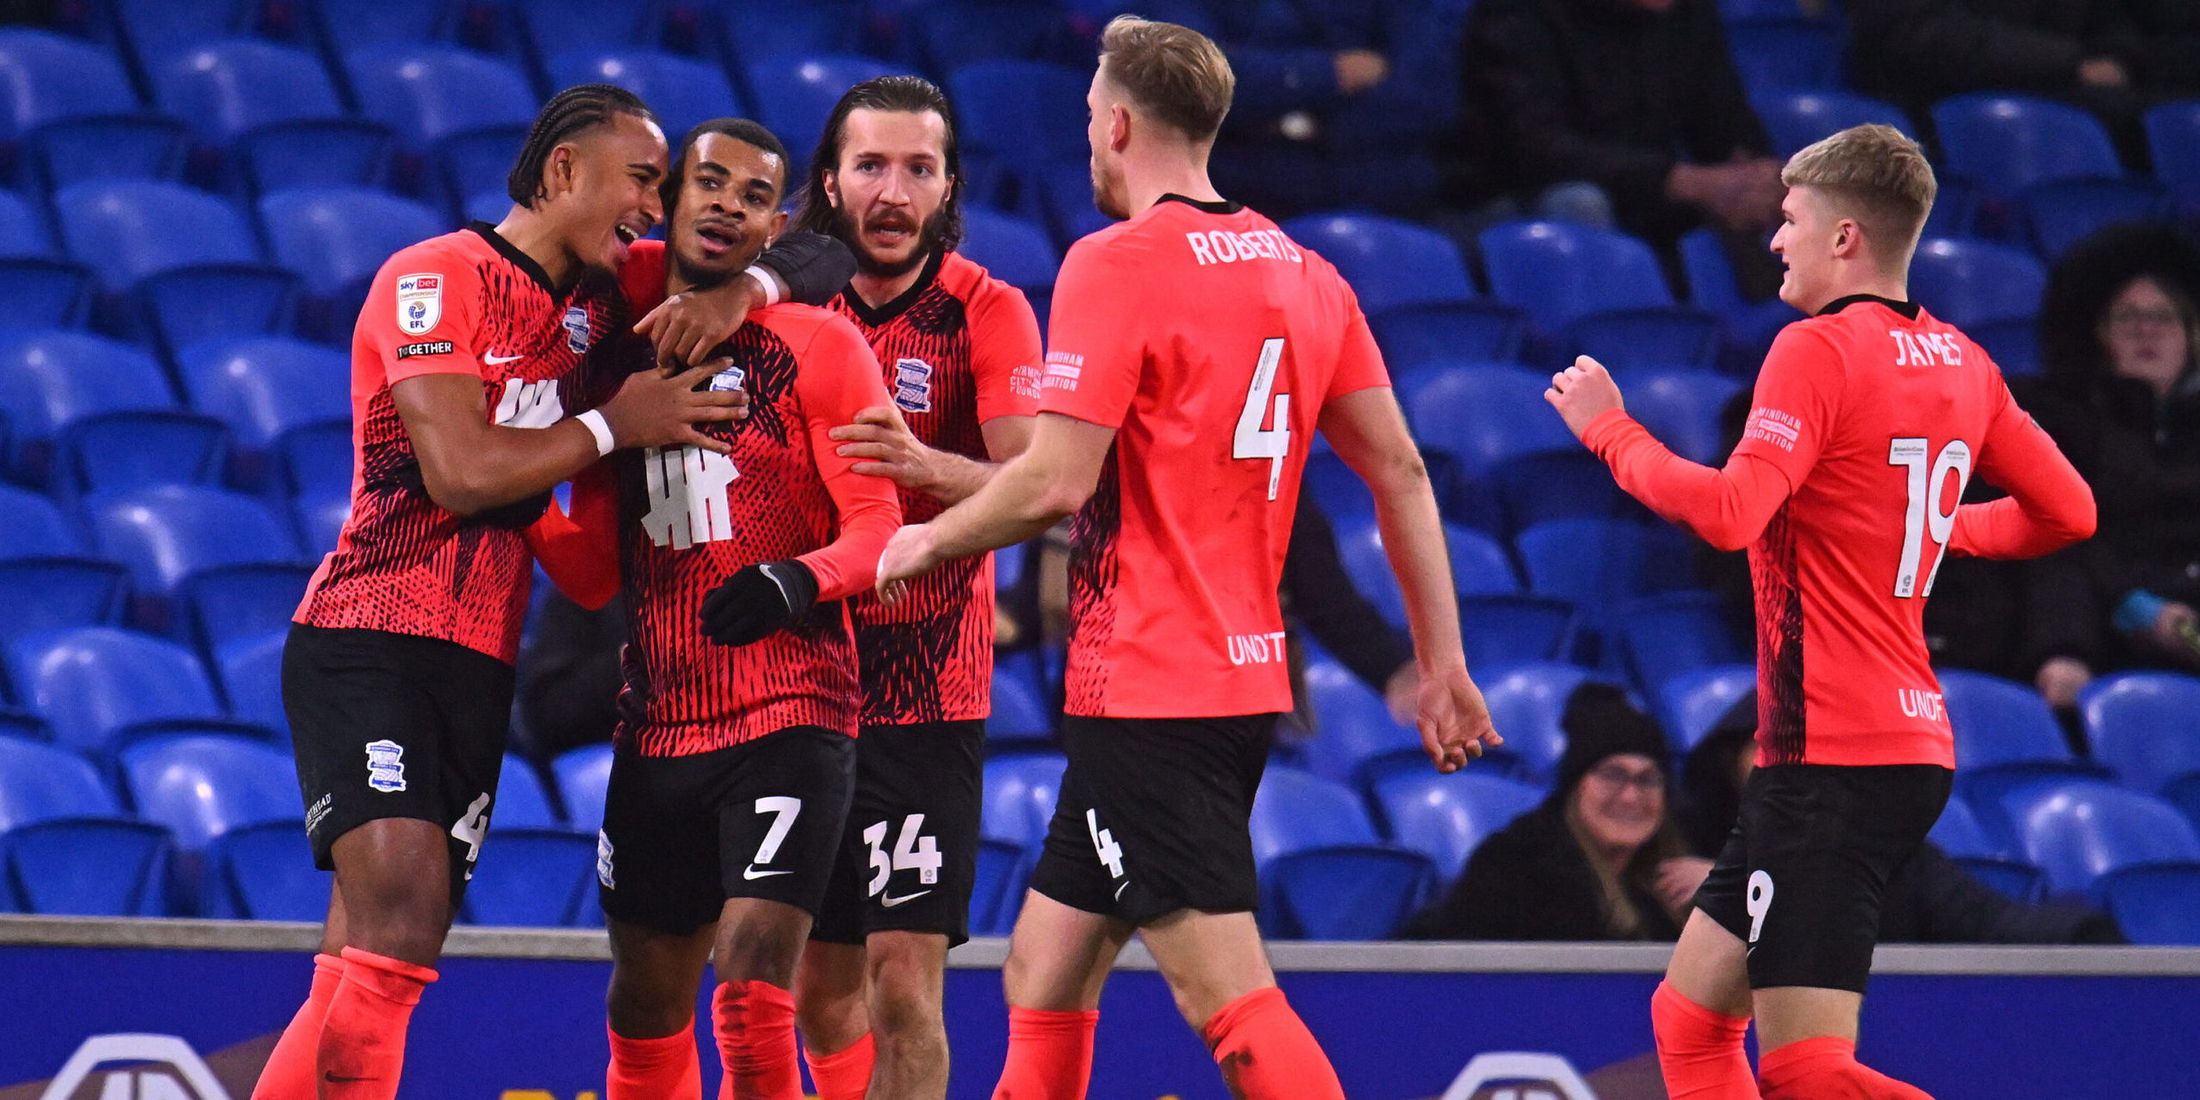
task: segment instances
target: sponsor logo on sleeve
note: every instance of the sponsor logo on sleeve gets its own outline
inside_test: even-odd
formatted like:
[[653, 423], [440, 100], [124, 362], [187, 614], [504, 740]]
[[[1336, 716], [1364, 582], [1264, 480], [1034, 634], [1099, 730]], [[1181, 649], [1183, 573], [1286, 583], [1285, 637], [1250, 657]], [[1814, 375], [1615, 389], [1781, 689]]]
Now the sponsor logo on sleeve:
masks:
[[1745, 439], [1760, 439], [1778, 446], [1783, 450], [1792, 452], [1798, 442], [1802, 425], [1801, 418], [1783, 411], [1760, 406], [1752, 410], [1745, 432]]
[[1079, 354], [1067, 352], [1048, 352], [1043, 380], [1042, 388], [1052, 389], [1077, 390], [1085, 359]]
[[934, 367], [921, 358], [899, 358], [895, 364], [894, 395], [897, 406], [905, 412], [931, 412], [931, 386]]
[[455, 344], [450, 341], [432, 341], [405, 344], [398, 347], [395, 355], [400, 360], [417, 356], [423, 356], [451, 354], [455, 352]]
[[439, 274], [419, 273], [399, 277], [396, 285], [395, 298], [397, 322], [401, 331], [408, 335], [419, 336], [434, 330], [441, 318], [443, 298], [443, 280]]
[[1013, 368], [1010, 377], [1010, 389], [1014, 396], [1034, 400], [1040, 398], [1043, 379], [1043, 369], [1037, 365], [1022, 364]]

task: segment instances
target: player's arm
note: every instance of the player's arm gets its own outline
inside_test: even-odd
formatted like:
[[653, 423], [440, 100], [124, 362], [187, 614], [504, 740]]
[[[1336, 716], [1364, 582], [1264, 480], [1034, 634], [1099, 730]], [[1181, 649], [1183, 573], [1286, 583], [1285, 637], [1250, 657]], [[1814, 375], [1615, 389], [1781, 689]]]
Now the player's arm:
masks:
[[1483, 697], [1466, 669], [1455, 594], [1439, 513], [1426, 469], [1389, 386], [1375, 385], [1330, 397], [1323, 405], [1319, 428], [1340, 458], [1367, 484], [1375, 500], [1376, 517], [1386, 553], [1403, 594], [1419, 679], [1417, 721], [1426, 753], [1441, 772], [1453, 772], [1502, 740], [1492, 726]]
[[858, 473], [890, 479], [901, 486], [952, 506], [970, 497], [1008, 460], [1028, 447], [1036, 411], [1042, 350], [1035, 314], [1021, 291], [996, 285], [975, 296], [969, 307], [972, 370], [975, 377], [977, 413], [990, 462], [927, 447], [910, 431], [895, 405], [889, 403], [860, 411], [851, 423], [835, 429], [831, 438], [841, 443], [838, 454], [862, 460], [854, 466]]
[[1960, 554], [1991, 558], [2027, 558], [2040, 556], [2091, 536], [2097, 523], [2093, 492], [2048, 434], [2014, 402], [2005, 386], [1999, 386], [1996, 407], [1978, 458], [1980, 476], [2010, 495], [1991, 502], [1959, 505], [1949, 548]]
[[1824, 337], [1790, 327], [1776, 340], [1759, 375], [1748, 431], [1722, 468], [1711, 468], [1674, 455], [1625, 412], [1620, 392], [1603, 366], [1585, 355], [1556, 376], [1545, 396], [1572, 430], [1611, 469], [1620, 487], [1662, 516], [1722, 550], [1743, 549], [1755, 541], [1814, 462], [1839, 401], [1840, 367]]
[[591, 610], [602, 608], [620, 589], [620, 575], [616, 531], [618, 513], [616, 486], [609, 466], [600, 461], [573, 479], [568, 508], [562, 510], [553, 502], [538, 521], [524, 531], [525, 541], [549, 578], [571, 601]]
[[851, 325], [836, 317], [819, 329], [800, 355], [795, 384], [813, 460], [836, 510], [836, 536], [828, 545], [788, 560], [751, 565], [737, 572], [704, 598], [700, 611], [704, 635], [723, 645], [742, 645], [759, 640], [807, 613], [816, 602], [845, 599], [872, 586], [883, 549], [901, 522], [900, 500], [891, 482], [854, 472], [854, 461], [837, 454], [829, 431], [859, 410], [886, 399], [876, 356]]
[[784, 301], [823, 306], [845, 286], [856, 270], [854, 257], [842, 242], [827, 235], [797, 230], [768, 248], [743, 275], [713, 287], [701, 288], [667, 296], [635, 325], [634, 332], [649, 339], [659, 351], [660, 359], [694, 366], [704, 364], [711, 350], [731, 337], [745, 322], [750, 311]]

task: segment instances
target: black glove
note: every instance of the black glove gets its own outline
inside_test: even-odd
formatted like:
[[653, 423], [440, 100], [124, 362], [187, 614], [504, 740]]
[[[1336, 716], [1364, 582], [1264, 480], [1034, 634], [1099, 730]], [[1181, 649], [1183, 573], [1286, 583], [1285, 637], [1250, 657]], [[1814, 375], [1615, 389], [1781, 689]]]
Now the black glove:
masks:
[[811, 305], [826, 305], [843, 290], [857, 270], [857, 263], [851, 251], [837, 237], [809, 231], [789, 231], [754, 261], [776, 273], [786, 288], [786, 300]]
[[728, 578], [704, 598], [699, 611], [702, 633], [717, 644], [732, 646], [748, 645], [760, 640], [806, 614], [817, 600], [818, 584], [814, 574], [804, 564], [792, 559], [747, 566]]

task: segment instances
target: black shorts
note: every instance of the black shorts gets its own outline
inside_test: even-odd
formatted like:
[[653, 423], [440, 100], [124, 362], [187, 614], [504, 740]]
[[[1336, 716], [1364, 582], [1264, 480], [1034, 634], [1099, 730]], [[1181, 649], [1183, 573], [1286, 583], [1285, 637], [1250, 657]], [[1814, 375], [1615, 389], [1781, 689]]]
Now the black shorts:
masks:
[[403, 818], [430, 821], [449, 830], [451, 903], [458, 904], [487, 832], [508, 732], [514, 687], [513, 665], [453, 642], [375, 630], [326, 628], [293, 623], [283, 654], [282, 689], [315, 863], [321, 870], [333, 869], [332, 846], [345, 833], [374, 819]]
[[1258, 908], [1259, 890], [1249, 828], [1251, 806], [1273, 744], [1276, 714], [1196, 719], [1114, 719], [1071, 716], [1064, 719], [1059, 734], [1068, 759], [1057, 806], [1031, 881], [1032, 889], [1064, 905], [1142, 925], [1175, 911], [1248, 912]]
[[1745, 785], [1738, 824], [1694, 900], [1695, 905], [1747, 945], [1750, 988], [1809, 987], [1865, 992], [1881, 922], [1881, 906], [1887, 883], [1924, 840], [1950, 795], [1952, 771], [1933, 765], [1838, 766], [1799, 764], [1759, 768]]
[[846, 734], [816, 726], [793, 726], [725, 749], [685, 756], [646, 756], [624, 750], [614, 755], [598, 848], [598, 872], [602, 910], [613, 919], [679, 935], [717, 921], [728, 898], [757, 898], [787, 903], [816, 915], [829, 878], [853, 788], [855, 741]]
[[865, 726], [857, 742], [857, 776], [853, 806], [847, 820], [831, 885], [811, 937], [822, 942], [861, 944], [872, 931], [907, 931], [945, 934], [951, 948], [968, 940], [968, 909], [974, 882], [983, 798], [984, 721], [966, 720], [914, 724]]

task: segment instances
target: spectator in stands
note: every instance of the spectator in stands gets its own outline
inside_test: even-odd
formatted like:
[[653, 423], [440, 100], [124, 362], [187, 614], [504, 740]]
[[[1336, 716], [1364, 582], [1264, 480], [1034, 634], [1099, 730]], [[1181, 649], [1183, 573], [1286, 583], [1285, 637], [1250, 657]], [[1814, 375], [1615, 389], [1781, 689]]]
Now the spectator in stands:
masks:
[[1368, 207], [1403, 216], [1423, 211], [1436, 200], [1438, 175], [1433, 149], [1454, 125], [1456, 77], [1448, 44], [1452, 35], [1429, 0], [1210, 0], [1200, 5], [1206, 27], [1228, 54], [1239, 83], [1213, 162], [1216, 182], [1224, 194], [1279, 217], [1344, 207]]
[[1460, 59], [1466, 120], [1452, 199], [1455, 209], [1479, 208], [1494, 199], [1530, 205], [1554, 186], [1589, 182], [1604, 191], [1619, 226], [1667, 250], [1687, 230], [1707, 223], [1737, 238], [1731, 253], [1765, 298], [1776, 285], [1777, 270], [1762, 242], [1777, 222], [1783, 190], [1768, 136], [1747, 100], [1729, 51], [1715, 0], [1480, 0], [1468, 18]]
[[1568, 701], [1563, 723], [1568, 739], [1555, 791], [1540, 805], [1482, 843], [1445, 897], [1409, 921], [1400, 936], [1418, 939], [1597, 940], [1675, 940], [1694, 893], [1712, 864], [1687, 853], [1669, 808], [1667, 739], [1654, 721], [1631, 706], [1619, 688], [1593, 683], [1581, 686]]
[[[2146, 48], [2127, 4], [2189, 7], [2189, 0], [1849, 0], [1849, 78], [1858, 91], [1894, 101], [1923, 121], [1933, 101], [1955, 94], [1978, 91], [2017, 91], [2059, 98], [2090, 110], [2108, 127], [2128, 163], [2144, 164], [2144, 144], [2137, 121], [2156, 53]], [[2189, 54], [2167, 60], [2169, 68], [2188, 72], [2193, 63]]]
[[[1954, 943], [2113, 944], [2126, 942], [2112, 918], [2086, 905], [2070, 903], [2030, 904], [2008, 898], [1978, 880], [1929, 839], [1889, 882], [1882, 909], [1880, 942]], [[1689, 849], [1713, 857], [1726, 842], [1738, 813], [1741, 787], [1753, 770], [1755, 756], [1756, 698], [1753, 692], [1736, 702], [1684, 761], [1679, 816]]]
[[2093, 487], [2101, 510], [2095, 539], [2031, 564], [2027, 620], [2041, 634], [2038, 685], [2050, 701], [2066, 707], [2092, 675], [2134, 665], [2200, 668], [2200, 486], [2200, 246], [2168, 226], [2135, 225], [2108, 229], [2075, 246], [2053, 269], [2039, 317], [2044, 375], [2041, 391], [2027, 405]]
[[[1282, 582], [1283, 607], [1291, 625], [1301, 626], [1358, 679], [1383, 696], [1393, 718], [1406, 727], [1414, 725], [1418, 679], [1410, 641], [1384, 618], [1357, 588], [1344, 568], [1331, 523], [1303, 482], [1287, 550]], [[1304, 686], [1296, 674], [1301, 655], [1296, 631], [1292, 632], [1295, 692], [1300, 712], [1307, 710]]]
[[2140, 85], [2157, 98], [2178, 98], [2200, 96], [2200, 5], [2188, 0], [2124, 0], [2138, 36], [2138, 47], [2134, 59]]

